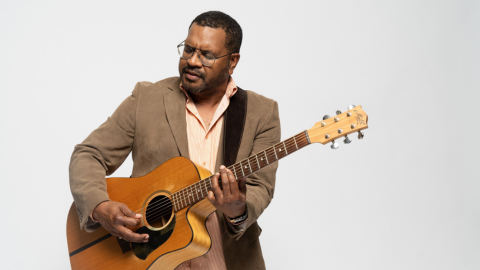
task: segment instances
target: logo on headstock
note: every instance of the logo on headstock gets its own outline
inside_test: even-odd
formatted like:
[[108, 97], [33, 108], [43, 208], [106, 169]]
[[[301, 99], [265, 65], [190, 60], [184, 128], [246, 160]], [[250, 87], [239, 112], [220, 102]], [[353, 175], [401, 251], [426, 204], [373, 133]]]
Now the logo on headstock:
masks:
[[362, 114], [361, 114], [356, 110], [353, 111], [356, 113], [356, 116], [355, 116], [357, 120], [357, 125], [364, 124], [362, 125], [366, 125], [365, 121]]

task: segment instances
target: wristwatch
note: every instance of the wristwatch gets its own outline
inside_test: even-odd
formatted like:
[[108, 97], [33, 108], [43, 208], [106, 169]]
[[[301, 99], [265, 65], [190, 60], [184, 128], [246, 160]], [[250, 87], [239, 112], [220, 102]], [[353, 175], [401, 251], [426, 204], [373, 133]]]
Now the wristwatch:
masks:
[[245, 212], [243, 215], [233, 218], [231, 218], [226, 215], [225, 216], [229, 222], [233, 225], [239, 225], [247, 221], [248, 213], [247, 208]]

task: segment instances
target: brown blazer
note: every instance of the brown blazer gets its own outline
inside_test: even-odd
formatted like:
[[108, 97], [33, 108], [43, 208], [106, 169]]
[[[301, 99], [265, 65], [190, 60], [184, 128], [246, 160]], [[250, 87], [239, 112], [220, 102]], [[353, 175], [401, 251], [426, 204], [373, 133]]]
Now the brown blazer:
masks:
[[[134, 161], [132, 177], [139, 177], [147, 174], [171, 158], [177, 156], [189, 157], [187, 141], [185, 106], [186, 97], [179, 87], [180, 77], [171, 77], [155, 83], [143, 82], [137, 83], [132, 93], [101, 126], [90, 134], [83, 142], [75, 147], [70, 164], [70, 185], [80, 219], [80, 226], [88, 231], [94, 231], [100, 225], [88, 223], [88, 216], [99, 203], [109, 199], [105, 183], [105, 177], [113, 173], [123, 162], [131, 151]], [[248, 177], [246, 203], [248, 210], [248, 219], [245, 231], [237, 232], [232, 230], [217, 209], [223, 241], [225, 261], [228, 269], [266, 269], [258, 239], [261, 230], [256, 221], [268, 205], [273, 197], [277, 162]], [[245, 125], [236, 161], [242, 160], [280, 141], [280, 124], [277, 102], [247, 90], [248, 101]], [[223, 161], [223, 149], [220, 145], [216, 166], [217, 172]]]

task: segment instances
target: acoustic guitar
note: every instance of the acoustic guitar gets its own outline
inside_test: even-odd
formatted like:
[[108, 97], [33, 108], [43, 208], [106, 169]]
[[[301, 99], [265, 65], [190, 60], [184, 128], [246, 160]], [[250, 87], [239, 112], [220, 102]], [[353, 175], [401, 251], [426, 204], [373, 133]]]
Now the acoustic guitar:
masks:
[[[81, 230], [75, 205], [73, 203], [67, 218], [67, 237], [71, 266], [73, 270], [84, 269], [174, 269], [183, 262], [203, 255], [210, 250], [211, 241], [204, 222], [217, 209], [205, 198], [212, 186], [212, 174], [206, 169], [183, 157], [176, 157], [169, 160], [147, 175], [136, 178], [107, 178], [106, 183], [110, 200], [124, 203], [131, 209], [143, 215], [140, 226], [128, 228], [140, 234], [149, 233], [149, 241], [145, 243], [133, 243], [114, 237], [101, 227], [91, 234]], [[228, 167], [238, 180], [245, 177], [312, 143], [332, 143], [331, 148], [336, 149], [338, 145], [335, 140], [345, 136], [344, 143], [351, 143], [348, 134], [358, 132], [359, 139], [363, 138], [362, 130], [368, 128], [366, 115], [361, 106], [350, 106], [348, 111], [342, 113], [338, 111], [335, 117], [326, 117], [311, 128]]]

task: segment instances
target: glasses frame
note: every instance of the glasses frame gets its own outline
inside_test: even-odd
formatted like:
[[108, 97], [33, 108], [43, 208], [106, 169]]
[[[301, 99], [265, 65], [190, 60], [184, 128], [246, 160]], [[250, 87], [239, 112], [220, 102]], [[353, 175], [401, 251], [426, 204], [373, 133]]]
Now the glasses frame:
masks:
[[[217, 59], [223, 58], [223, 57], [234, 54], [235, 52], [230, 53], [219, 57], [217, 57], [212, 53], [208, 51], [201, 50], [187, 45], [185, 44], [185, 40], [178, 45], [177, 44], [177, 48], [180, 58], [185, 60], [187, 61], [190, 59], [197, 53], [197, 57], [202, 64], [203, 66], [210, 67], [214, 65]], [[204, 63], [203, 62], [200, 57], [200, 53], [198, 52], [204, 52], [209, 53], [213, 56], [214, 60], [212, 64], [211, 65], [207, 65]], [[187, 59], [187, 58], [182, 57], [182, 55], [180, 52], [180, 46], [182, 46], [183, 45], [184, 47], [187, 46], [191, 48], [195, 50], [194, 51], [191, 57]]]

